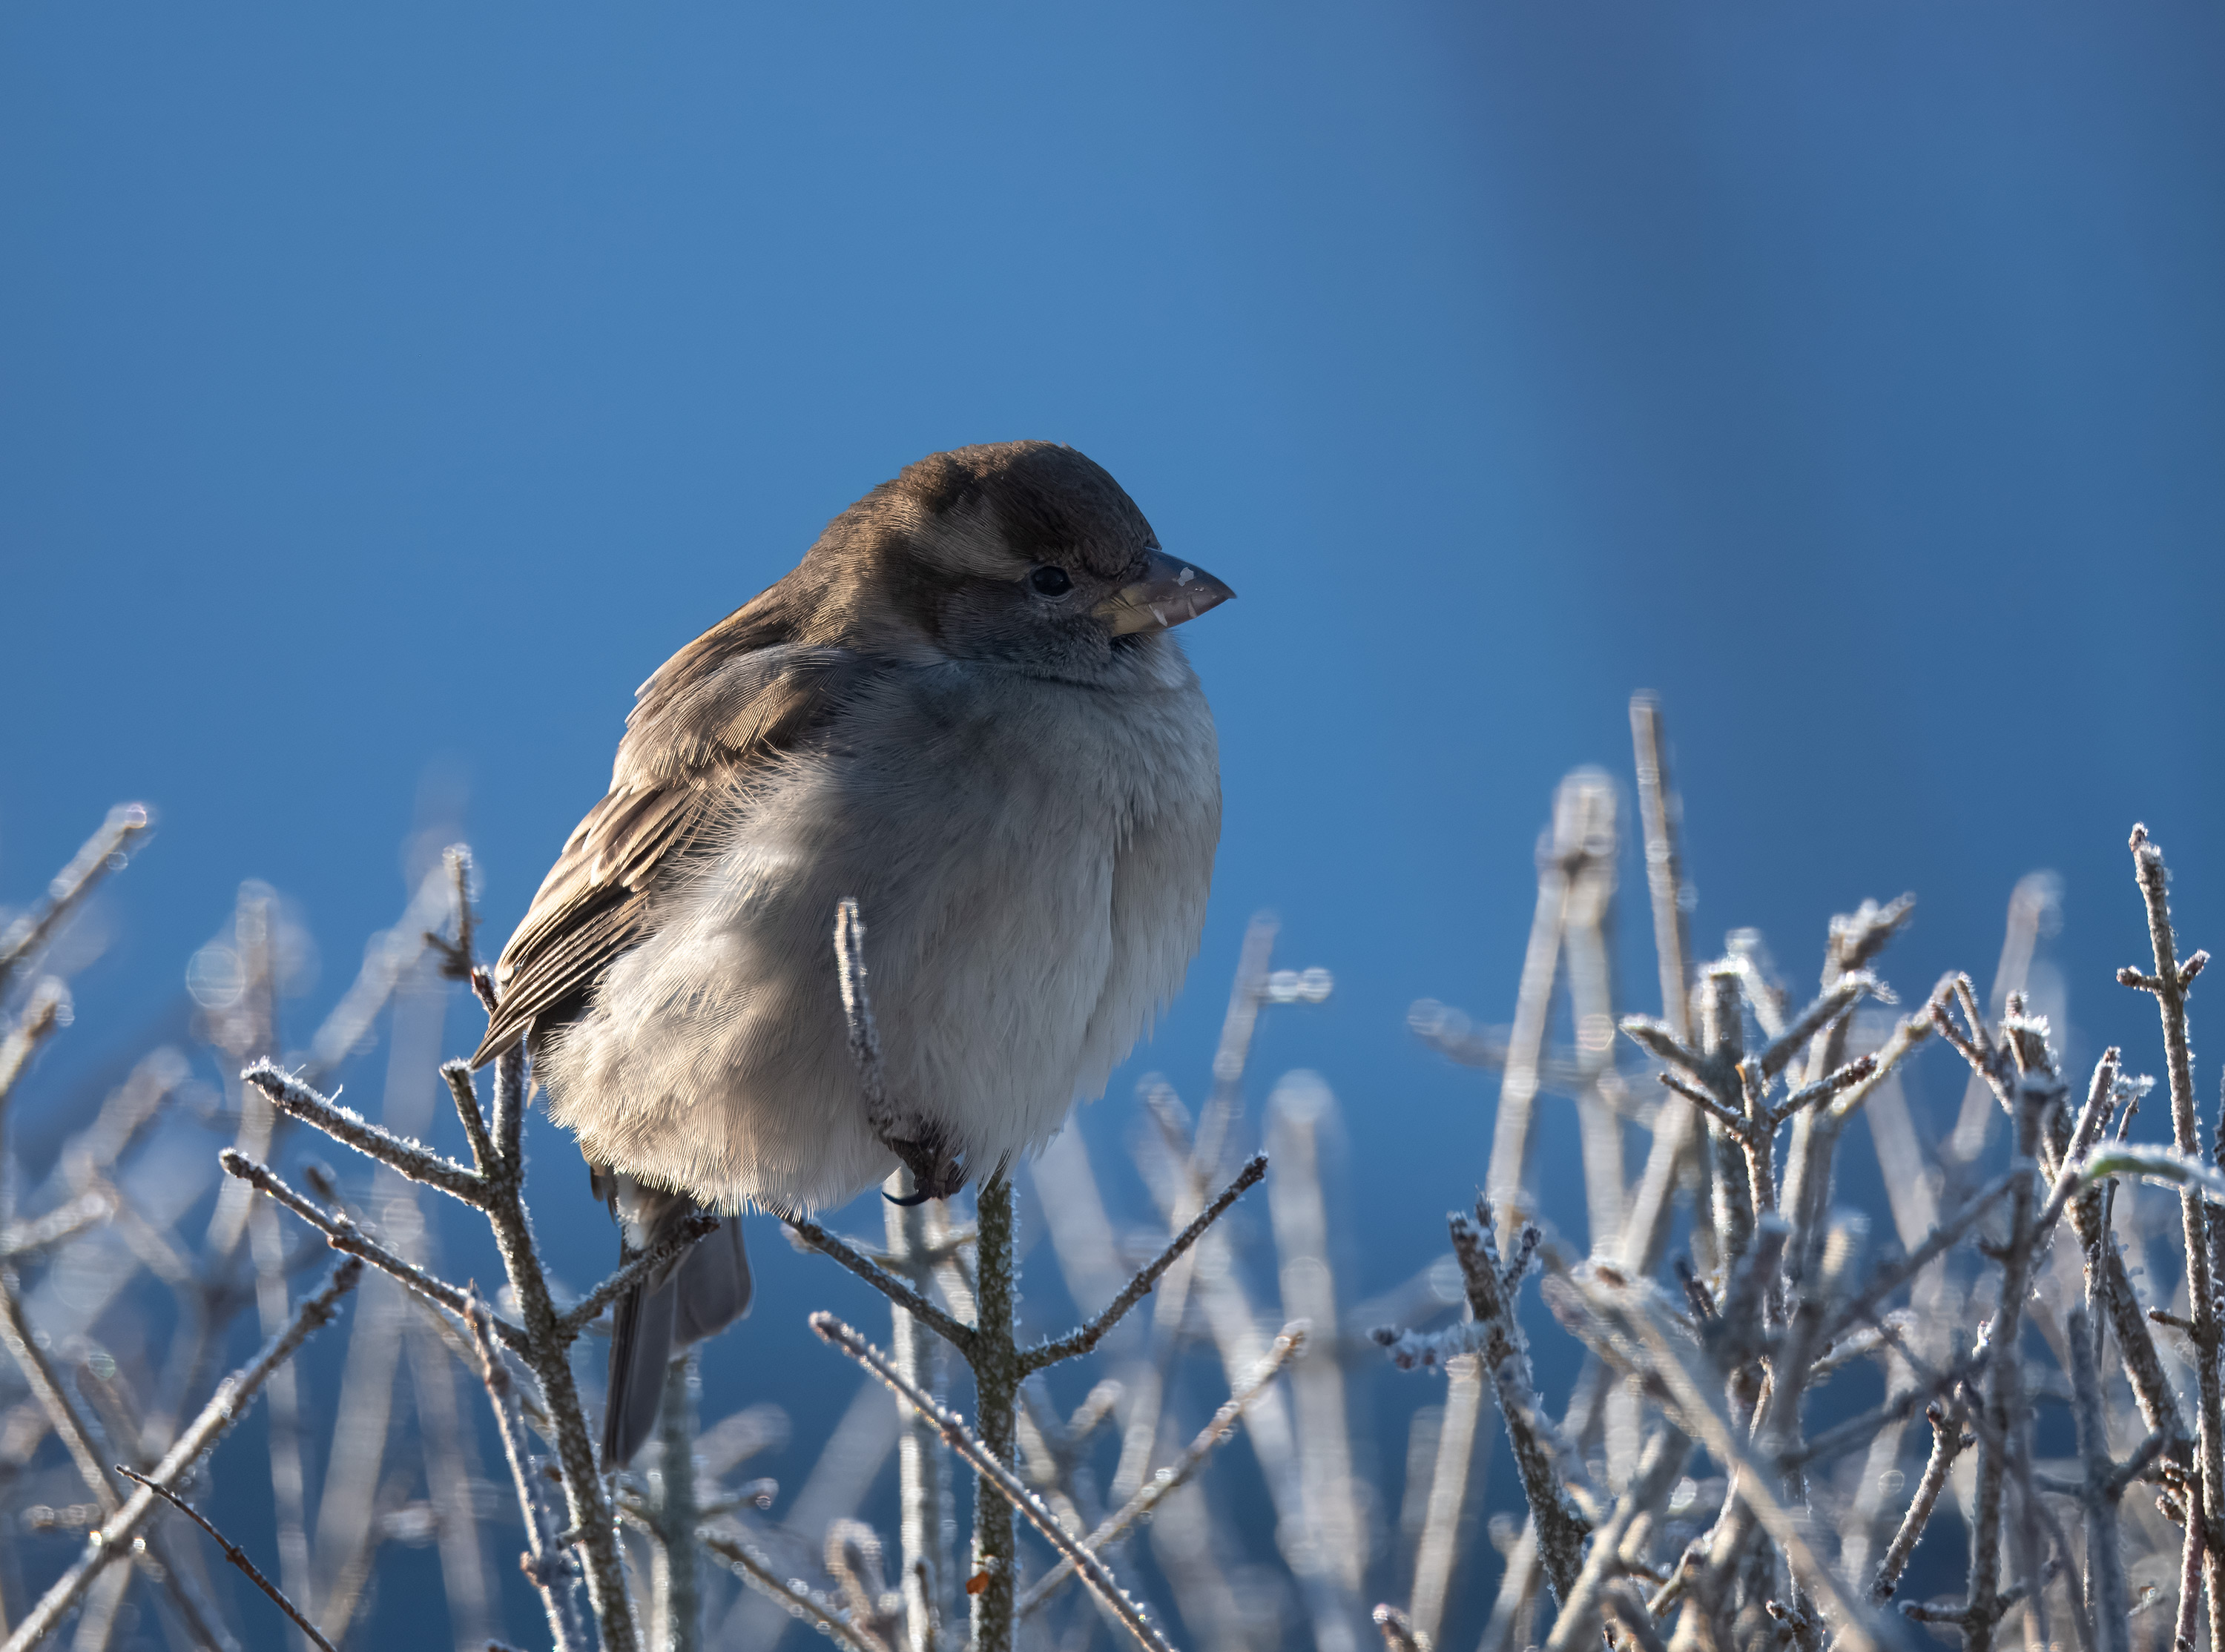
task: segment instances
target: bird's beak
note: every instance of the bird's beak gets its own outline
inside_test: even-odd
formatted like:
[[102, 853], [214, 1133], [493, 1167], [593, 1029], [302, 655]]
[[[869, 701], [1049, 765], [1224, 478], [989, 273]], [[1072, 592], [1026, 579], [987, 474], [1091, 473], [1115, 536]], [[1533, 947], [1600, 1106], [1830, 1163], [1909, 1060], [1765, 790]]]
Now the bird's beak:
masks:
[[1114, 636], [1168, 628], [1184, 623], [1233, 598], [1236, 593], [1223, 582], [1195, 566], [1155, 550], [1149, 554], [1142, 578], [1116, 592], [1092, 611], [1093, 616], [1107, 621]]

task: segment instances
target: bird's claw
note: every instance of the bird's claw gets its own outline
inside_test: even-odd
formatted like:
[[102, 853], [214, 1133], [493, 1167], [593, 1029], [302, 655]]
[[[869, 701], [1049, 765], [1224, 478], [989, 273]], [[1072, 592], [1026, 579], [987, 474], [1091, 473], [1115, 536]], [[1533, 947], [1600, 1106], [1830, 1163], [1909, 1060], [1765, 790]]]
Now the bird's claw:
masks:
[[900, 1158], [913, 1177], [914, 1191], [903, 1196], [883, 1193], [885, 1199], [897, 1206], [909, 1207], [934, 1199], [946, 1199], [959, 1192], [966, 1185], [969, 1173], [948, 1149], [939, 1130], [930, 1127], [924, 1132], [924, 1139], [883, 1137], [885, 1145]]

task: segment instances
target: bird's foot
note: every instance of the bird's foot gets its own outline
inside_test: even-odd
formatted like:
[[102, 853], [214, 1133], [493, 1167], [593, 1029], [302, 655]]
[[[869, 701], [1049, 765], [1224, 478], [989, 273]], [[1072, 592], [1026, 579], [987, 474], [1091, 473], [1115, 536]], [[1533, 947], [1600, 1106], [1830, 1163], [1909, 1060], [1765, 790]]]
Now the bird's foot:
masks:
[[951, 1197], [964, 1187], [969, 1174], [951, 1151], [940, 1130], [929, 1125], [916, 1138], [883, 1137], [884, 1142], [912, 1174], [914, 1191], [904, 1196], [883, 1195], [892, 1203], [904, 1207]]

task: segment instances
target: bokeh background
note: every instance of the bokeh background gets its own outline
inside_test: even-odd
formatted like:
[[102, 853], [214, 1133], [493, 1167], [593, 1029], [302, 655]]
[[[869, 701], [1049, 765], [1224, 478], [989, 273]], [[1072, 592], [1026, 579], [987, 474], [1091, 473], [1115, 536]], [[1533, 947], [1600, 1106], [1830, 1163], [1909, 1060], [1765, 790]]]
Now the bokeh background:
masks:
[[[1912, 888], [1923, 903], [1887, 973], [1914, 994], [1949, 965], [1989, 973], [2015, 879], [2058, 870], [2070, 1053], [2153, 1043], [2152, 1010], [2108, 978], [2145, 945], [2123, 839], [2141, 818], [2170, 850], [2192, 943], [2225, 941], [2225, 705], [2210, 669], [2225, 619], [2225, 17], [2203, 5], [1613, 4], [896, 8], [8, 8], [0, 35], [0, 904], [25, 904], [116, 800], [145, 799], [160, 835], [95, 912], [105, 950], [15, 1111], [29, 1152], [188, 1016], [184, 962], [225, 922], [242, 877], [275, 884], [321, 949], [288, 1016], [311, 1024], [406, 898], [405, 845], [463, 834], [479, 851], [489, 927], [506, 934], [570, 826], [600, 792], [632, 688], [676, 647], [785, 571], [841, 505], [929, 450], [1030, 435], [1073, 442], [1119, 476], [1172, 548], [1243, 593], [1184, 634], [1220, 717], [1228, 811], [1210, 921], [1189, 991], [1081, 1125], [1113, 1157], [1148, 1068], [1200, 1097], [1239, 938], [1254, 910], [1281, 915], [1281, 961], [1335, 972], [1331, 1003], [1271, 1016], [1256, 1072], [1320, 1071], [1344, 1108], [1353, 1297], [1410, 1274], [1483, 1172], [1496, 1081], [1444, 1063], [1405, 1029], [1417, 997], [1509, 1017], [1552, 784], [1582, 761], [1628, 774], [1627, 694], [1663, 694], [1704, 951], [1753, 924], [1795, 983], [1811, 981], [1829, 915]], [[800, 1318], [846, 1292], [762, 1231], [759, 1312], [707, 1364], [707, 1409], [764, 1393], [813, 1440], [847, 1397]], [[599, 1273], [612, 1240], [550, 1138], [542, 1223], [575, 1280]], [[1635, 861], [1624, 878], [1625, 998], [1655, 1008]]]

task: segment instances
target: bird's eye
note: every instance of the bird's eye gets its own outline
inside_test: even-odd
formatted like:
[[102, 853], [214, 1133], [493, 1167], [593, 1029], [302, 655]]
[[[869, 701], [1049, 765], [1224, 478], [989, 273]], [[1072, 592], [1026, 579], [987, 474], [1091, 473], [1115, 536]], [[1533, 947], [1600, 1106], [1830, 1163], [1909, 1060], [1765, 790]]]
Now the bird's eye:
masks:
[[1030, 582], [1035, 591], [1047, 597], [1056, 597], [1066, 593], [1070, 588], [1072, 581], [1066, 571], [1055, 566], [1045, 565], [1036, 567], [1030, 576]]

